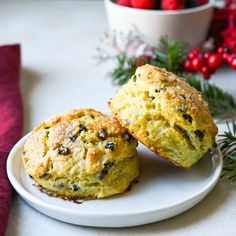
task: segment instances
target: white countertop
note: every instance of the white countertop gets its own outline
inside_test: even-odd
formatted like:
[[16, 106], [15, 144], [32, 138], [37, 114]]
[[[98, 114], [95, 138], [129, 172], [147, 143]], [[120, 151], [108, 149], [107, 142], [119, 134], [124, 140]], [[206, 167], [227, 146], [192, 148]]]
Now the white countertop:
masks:
[[[91, 107], [108, 113], [106, 103], [118, 88], [112, 86], [109, 78], [104, 78], [109, 69], [108, 65], [97, 66], [92, 58], [95, 53], [95, 49], [99, 42], [99, 38], [107, 28], [103, 1], [84, 0], [70, 1], [10, 1], [0, 2], [0, 44], [20, 42], [22, 46], [22, 90], [25, 113], [25, 134], [44, 119], [55, 114], [61, 113], [71, 108], [82, 107]], [[233, 235], [236, 231], [235, 221], [236, 217], [236, 188], [226, 181], [221, 179], [215, 188], [200, 204], [180, 215], [164, 221], [134, 228], [112, 229], [81, 227], [64, 223], [45, 216], [32, 208], [22, 201], [15, 192], [7, 231], [7, 236], [25, 236], [84, 235], [172, 235], [176, 236], [181, 235], [202, 236]], [[236, 98], [236, 73], [231, 70], [226, 70], [218, 72], [211, 81], [232, 93]]]

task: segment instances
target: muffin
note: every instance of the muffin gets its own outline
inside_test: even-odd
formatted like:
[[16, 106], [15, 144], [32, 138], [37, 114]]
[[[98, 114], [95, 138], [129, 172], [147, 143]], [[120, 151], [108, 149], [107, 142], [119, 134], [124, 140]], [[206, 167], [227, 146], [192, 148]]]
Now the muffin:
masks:
[[163, 69], [149, 65], [145, 65], [138, 68], [133, 76], [117, 93], [109, 102], [110, 109], [123, 127], [127, 128], [130, 133], [139, 141], [156, 153], [172, 162], [176, 165], [188, 168], [197, 162], [215, 143], [215, 137], [217, 133], [217, 128], [209, 112], [207, 104], [204, 100], [202, 94], [194, 88], [189, 85], [185, 80]]
[[24, 166], [29, 175], [33, 178], [43, 192], [66, 199], [76, 200], [83, 199], [88, 199], [103, 198], [126, 191], [139, 174], [139, 163], [136, 152], [137, 141], [129, 134], [125, 128], [122, 128], [116, 119], [105, 115], [92, 109], [81, 109], [79, 110], [72, 110], [64, 114], [45, 121], [35, 129], [25, 143], [22, 157]]

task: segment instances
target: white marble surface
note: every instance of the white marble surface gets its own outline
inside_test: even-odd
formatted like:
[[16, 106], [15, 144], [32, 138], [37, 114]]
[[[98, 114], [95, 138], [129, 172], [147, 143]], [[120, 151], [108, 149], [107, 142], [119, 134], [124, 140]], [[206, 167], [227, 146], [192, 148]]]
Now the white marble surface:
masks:
[[[25, 113], [25, 133], [29, 131], [42, 120], [52, 115], [63, 112], [74, 107], [91, 107], [108, 113], [106, 103], [118, 88], [112, 86], [109, 80], [104, 78], [108, 70], [108, 65], [97, 67], [92, 57], [95, 52], [95, 48], [103, 31], [108, 30], [102, 1], [85, 0], [69, 1], [0, 1], [0, 44], [20, 42], [22, 46], [22, 90]], [[81, 227], [60, 222], [50, 218], [38, 212], [27, 205], [15, 193], [13, 200], [6, 236], [26, 236], [83, 235], [181, 235], [203, 236], [232, 235], [236, 232], [235, 220], [236, 216], [236, 189], [226, 181], [221, 179], [211, 194], [199, 204], [190, 210], [176, 217], [160, 222], [140, 227], [120, 229], [112, 229]], [[228, 70], [216, 73], [212, 81], [230, 92], [236, 97], [236, 73]]]

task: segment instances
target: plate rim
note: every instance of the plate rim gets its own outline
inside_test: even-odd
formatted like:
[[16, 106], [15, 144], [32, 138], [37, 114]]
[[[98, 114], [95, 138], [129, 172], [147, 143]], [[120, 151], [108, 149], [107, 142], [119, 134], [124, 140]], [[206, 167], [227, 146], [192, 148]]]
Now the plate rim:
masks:
[[[212, 163], [212, 170], [211, 175], [213, 175], [212, 179], [201, 189], [192, 196], [186, 199], [186, 198], [177, 202], [172, 205], [156, 209], [139, 211], [135, 212], [115, 213], [103, 213], [105, 212], [93, 213], [79, 212], [78, 210], [70, 209], [59, 206], [46, 202], [45, 202], [33, 194], [28, 191], [20, 184], [18, 180], [14, 174], [13, 168], [12, 166], [17, 153], [19, 149], [20, 149], [32, 132], [29, 132], [20, 139], [14, 146], [11, 150], [8, 156], [6, 165], [7, 175], [9, 180], [11, 184], [17, 192], [25, 201], [30, 202], [43, 208], [48, 209], [52, 211], [56, 211], [59, 213], [67, 214], [77, 216], [105, 217], [124, 216], [129, 216], [150, 214], [170, 210], [180, 205], [193, 201], [193, 200], [202, 196], [205, 197], [213, 188], [219, 180], [223, 165], [223, 157], [221, 152], [218, 146], [216, 147], [214, 151], [217, 152], [217, 163]], [[30, 206], [34, 208], [36, 207]]]

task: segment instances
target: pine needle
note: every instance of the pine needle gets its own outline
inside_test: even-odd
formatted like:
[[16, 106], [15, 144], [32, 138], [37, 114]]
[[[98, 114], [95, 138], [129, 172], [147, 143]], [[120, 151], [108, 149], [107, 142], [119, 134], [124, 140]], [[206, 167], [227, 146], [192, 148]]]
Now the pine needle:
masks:
[[233, 121], [230, 128], [228, 121], [227, 124], [228, 131], [225, 131], [224, 134], [218, 136], [222, 138], [219, 141], [219, 147], [220, 147], [224, 157], [224, 163], [222, 176], [224, 176], [229, 179], [230, 182], [232, 183], [236, 181], [236, 123], [234, 122]]
[[183, 62], [184, 62], [187, 49], [187, 45], [184, 42], [171, 39], [166, 36], [164, 36], [160, 38], [160, 42], [159, 47], [155, 49], [153, 61], [152, 59], [150, 63], [159, 67], [164, 68], [171, 72], [176, 73], [181, 70]]

